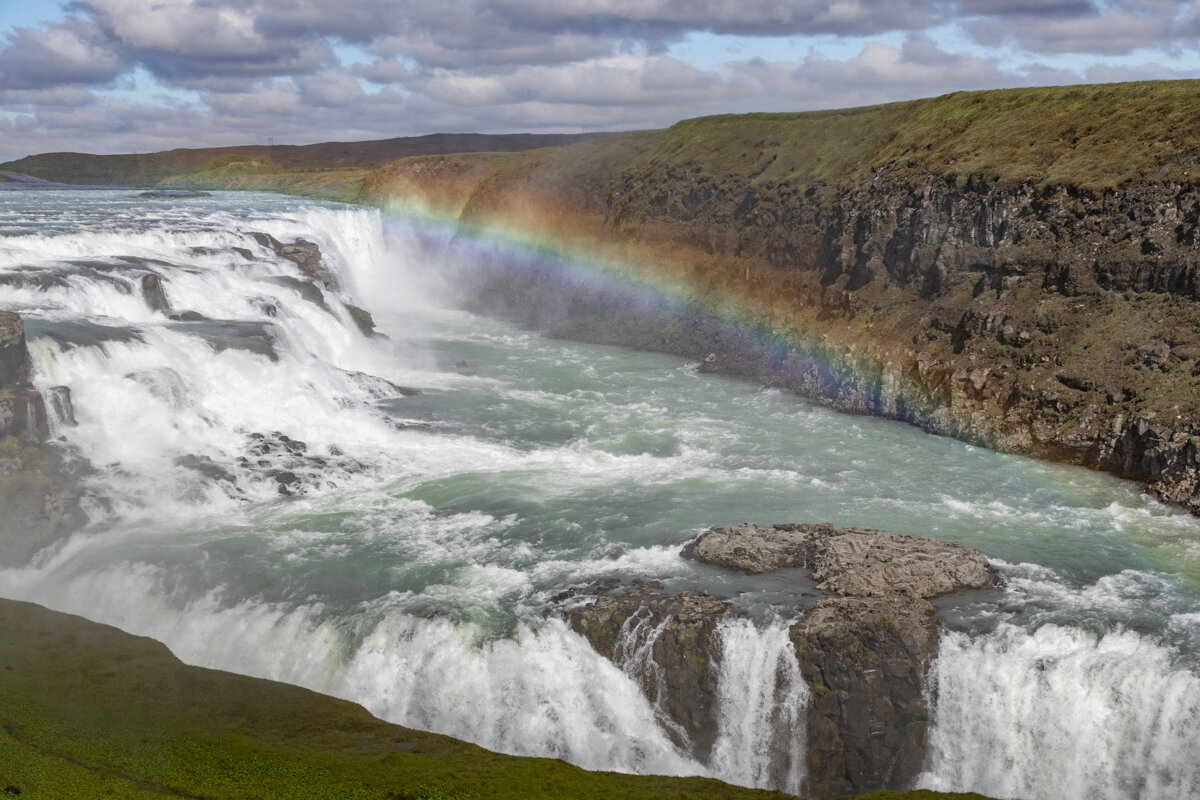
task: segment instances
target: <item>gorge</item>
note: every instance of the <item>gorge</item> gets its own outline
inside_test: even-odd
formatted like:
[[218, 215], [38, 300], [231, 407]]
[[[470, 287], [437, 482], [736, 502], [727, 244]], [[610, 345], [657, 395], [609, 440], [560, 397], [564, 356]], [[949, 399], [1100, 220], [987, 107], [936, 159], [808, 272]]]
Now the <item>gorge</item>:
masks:
[[[185, 661], [290, 682], [359, 702], [381, 718], [519, 754], [557, 757], [592, 768], [714, 777], [823, 798], [881, 787], [976, 791], [998, 797], [1195, 798], [1200, 701], [1200, 521], [1189, 515], [1196, 493], [1194, 280], [1197, 214], [1187, 146], [1156, 150], [1153, 130], [1119, 153], [1086, 114], [1049, 118], [1047, 109], [1113, 92], [1162, 110], [1163, 129], [1188, 130], [1193, 85], [969, 95], [859, 111], [704, 120], [529, 153], [433, 156], [404, 160], [366, 177], [360, 196], [393, 212], [267, 195], [226, 193], [164, 202], [112, 192], [31, 195], [6, 204], [0, 253], [0, 302], [22, 315], [31, 359], [6, 359], [7, 454], [0, 489], [39, 480], [37, 452], [74, 465], [81, 496], [31, 504], [46, 526], [0, 559], [0, 594], [86, 615], [165, 642]], [[902, 591], [835, 581], [795, 550], [776, 572], [696, 561], [707, 529], [752, 520], [747, 533], [798, 534], [827, 519], [841, 538], [882, 531], [972, 545], [988, 559], [968, 592]], [[1042, 148], [1025, 162], [997, 144], [967, 152], [999, 112]], [[1086, 465], [1139, 481], [1175, 509], [1108, 475], [1011, 453]], [[1056, 125], [1077, 128], [1070, 148], [1045, 133]], [[935, 137], [923, 119], [960, 120]], [[18, 322], [4, 316], [5, 343], [15, 341]]]

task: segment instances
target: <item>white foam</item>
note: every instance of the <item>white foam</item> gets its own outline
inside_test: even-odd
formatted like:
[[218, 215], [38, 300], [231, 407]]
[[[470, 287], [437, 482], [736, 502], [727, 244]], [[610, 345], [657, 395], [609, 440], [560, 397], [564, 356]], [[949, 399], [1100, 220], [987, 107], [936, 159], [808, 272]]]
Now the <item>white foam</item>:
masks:
[[718, 686], [719, 727], [711, 761], [712, 771], [728, 782], [753, 787], [774, 788], [799, 795], [806, 773], [806, 710], [811, 695], [801, 674], [787, 624], [774, 623], [760, 629], [746, 619], [723, 620], [718, 629], [723, 645]]
[[976, 791], [999, 797], [1018, 797], [1033, 800], [1174, 800], [1200, 796], [1200, 676], [1176, 664], [1170, 650], [1134, 633], [1116, 632], [1100, 636], [1049, 624], [1031, 633], [1005, 623], [994, 633], [974, 640], [957, 633], [944, 635], [932, 682], [935, 713], [929, 743], [929, 765], [918, 785], [942, 791]]

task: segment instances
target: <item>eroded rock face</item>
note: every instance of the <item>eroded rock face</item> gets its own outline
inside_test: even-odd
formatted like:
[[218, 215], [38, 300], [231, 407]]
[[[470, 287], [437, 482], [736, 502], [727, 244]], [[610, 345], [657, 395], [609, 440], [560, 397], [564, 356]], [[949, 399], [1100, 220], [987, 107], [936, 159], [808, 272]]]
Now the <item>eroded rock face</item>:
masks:
[[[86, 521], [80, 507], [80, 490], [69, 474], [62, 455], [45, 441], [49, 433], [46, 398], [29, 383], [30, 365], [22, 318], [13, 312], [0, 311], [0, 567], [26, 563], [38, 551], [83, 525]], [[71, 419], [69, 391], [64, 387], [53, 387], [49, 394], [53, 406], [65, 422]]]
[[910, 788], [924, 761], [929, 714], [924, 699], [926, 670], [938, 653], [938, 631], [928, 599], [967, 588], [986, 588], [994, 583], [997, 574], [980, 552], [964, 545], [861, 528], [844, 528], [826, 524], [796, 524], [762, 527], [745, 523], [711, 529], [686, 548], [683, 555], [729, 568], [757, 572], [784, 567], [808, 566], [820, 590], [836, 596], [824, 599], [790, 630], [800, 666], [813, 695], [808, 720], [809, 767], [808, 790], [815, 797], [829, 797], [881, 788]]
[[[1200, 371], [1200, 337], [1195, 300], [1200, 297], [1200, 188], [1147, 178], [1107, 190], [906, 173], [884, 165], [847, 182], [806, 188], [787, 180], [773, 184], [700, 169], [664, 168], [652, 159], [599, 181], [579, 196], [544, 188], [529, 194], [544, 206], [543, 216], [565, 215], [573, 226], [591, 221], [604, 239], [653, 251], [671, 241], [713, 288], [744, 286], [766, 310], [781, 296], [795, 307], [796, 338], [765, 323], [732, 322], [699, 302], [680, 303], [665, 294], [655, 303], [643, 303], [642, 288], [587, 287], [542, 264], [524, 265], [455, 279], [470, 293], [472, 307], [568, 338], [670, 353], [699, 362], [701, 371], [736, 375], [796, 393], [842, 410], [893, 418], [992, 449], [1089, 466], [1137, 481], [1158, 497], [1200, 514], [1200, 466], [1192, 439], [1200, 437], [1200, 405], [1193, 384]], [[474, 222], [504, 210], [484, 211], [487, 200], [476, 195], [469, 218]], [[499, 180], [493, 196], [511, 198]], [[726, 265], [735, 261], [744, 267], [736, 277]]]
[[284, 243], [269, 234], [257, 232], [251, 234], [259, 244], [272, 250], [279, 256], [295, 263], [301, 272], [317, 281], [327, 288], [336, 290], [336, 283], [333, 276], [325, 265], [318, 245], [301, 237], [290, 243]]
[[[841, 528], [827, 524], [794, 524], [765, 527], [745, 523], [711, 529], [685, 548], [685, 556], [741, 572], [760, 573], [782, 568], [808, 567], [826, 597], [788, 630], [800, 670], [811, 692], [806, 720], [807, 772], [804, 793], [815, 798], [830, 798], [864, 791], [911, 788], [925, 758], [929, 711], [924, 700], [926, 675], [938, 652], [938, 628], [928, 599], [967, 588], [984, 588], [993, 584], [997, 575], [980, 552], [964, 545], [859, 528]], [[710, 756], [717, 729], [717, 676], [723, 654], [718, 621], [730, 612], [729, 602], [704, 595], [665, 593], [660, 584], [640, 584], [629, 590], [603, 585], [565, 596], [574, 604], [565, 615], [570, 626], [641, 683], [669, 730], [702, 762]]]
[[674, 742], [702, 762], [708, 759], [718, 732], [714, 702], [717, 690], [717, 673], [714, 666], [721, 658], [721, 644], [715, 632], [719, 621], [728, 609], [728, 602], [714, 597], [685, 592], [677, 595], [666, 593], [659, 582], [645, 582], [632, 587], [594, 586], [577, 594], [591, 598], [588, 604], [575, 606], [564, 615], [569, 626], [589, 640], [595, 650], [615, 662], [640, 685]]
[[812, 692], [807, 722], [808, 760], [807, 792], [813, 797], [824, 798], [880, 789], [911, 789], [925, 759], [929, 711], [924, 699], [926, 672], [938, 654], [938, 632], [929, 603], [906, 594], [887, 598], [839, 597], [822, 600], [811, 613], [790, 628], [800, 668]]
[[23, 319], [14, 312], [0, 310], [0, 388], [17, 384], [28, 379], [28, 366]]

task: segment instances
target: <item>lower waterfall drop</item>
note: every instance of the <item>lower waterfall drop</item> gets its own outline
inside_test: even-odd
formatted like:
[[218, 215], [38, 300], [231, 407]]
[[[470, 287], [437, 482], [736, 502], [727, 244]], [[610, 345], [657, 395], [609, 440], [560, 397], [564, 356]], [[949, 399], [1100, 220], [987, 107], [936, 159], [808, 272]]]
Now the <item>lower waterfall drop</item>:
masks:
[[719, 629], [723, 644], [719, 683], [719, 728], [711, 762], [713, 774], [731, 783], [764, 788], [774, 788], [794, 794], [799, 794], [806, 774], [806, 710], [809, 699], [809, 690], [801, 674], [787, 624], [774, 623], [760, 629], [747, 619], [724, 620]]
[[938, 791], [983, 791], [992, 796], [1028, 798], [1032, 800], [1196, 800], [1200, 793], [1200, 676], [1172, 663], [1172, 652], [1131, 631], [1099, 636], [1073, 628], [1045, 625], [1032, 634], [1006, 623], [993, 634], [973, 639], [956, 632], [944, 636], [931, 684], [936, 692], [934, 722], [929, 741], [929, 766], [918, 784]]

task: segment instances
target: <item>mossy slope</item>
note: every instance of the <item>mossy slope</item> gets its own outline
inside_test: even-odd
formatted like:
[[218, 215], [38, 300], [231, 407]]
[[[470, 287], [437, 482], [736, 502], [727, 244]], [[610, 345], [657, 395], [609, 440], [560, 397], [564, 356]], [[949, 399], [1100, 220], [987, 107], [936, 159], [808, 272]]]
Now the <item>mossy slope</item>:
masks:
[[9, 786], [27, 798], [279, 798], [289, 800], [312, 798], [444, 800], [475, 798], [645, 798], [651, 800], [784, 798], [783, 794], [739, 788], [702, 778], [684, 779], [588, 772], [559, 761], [504, 756], [449, 738], [383, 723], [356, 705], [291, 686], [183, 665], [157, 642], [26, 603], [0, 599], [0, 792]]

